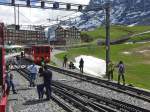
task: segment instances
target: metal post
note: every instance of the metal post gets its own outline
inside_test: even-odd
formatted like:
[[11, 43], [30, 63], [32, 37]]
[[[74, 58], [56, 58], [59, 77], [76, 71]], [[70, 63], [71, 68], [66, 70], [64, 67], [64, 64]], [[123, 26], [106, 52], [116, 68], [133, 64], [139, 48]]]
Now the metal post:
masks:
[[107, 3], [106, 6], [106, 10], [105, 8], [106, 12], [106, 76], [108, 76], [108, 64], [110, 60], [110, 3]]
[[18, 6], [18, 27], [19, 25], [19, 4]]
[[16, 26], [16, 7], [14, 5], [14, 23]]

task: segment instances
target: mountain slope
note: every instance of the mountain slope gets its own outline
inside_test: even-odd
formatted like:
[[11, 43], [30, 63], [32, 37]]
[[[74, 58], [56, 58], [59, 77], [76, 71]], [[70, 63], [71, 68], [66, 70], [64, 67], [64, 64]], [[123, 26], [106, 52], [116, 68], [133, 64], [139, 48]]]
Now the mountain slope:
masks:
[[[134, 25], [150, 25], [150, 0], [111, 0], [112, 5], [111, 10], [111, 23], [114, 24]], [[104, 24], [106, 22], [104, 21], [105, 15], [105, 11], [92, 11], [85, 13], [80, 16], [76, 21], [75, 23], [73, 19], [70, 25], [74, 25], [82, 29], [87, 29], [96, 28], [96, 27]], [[94, 8], [96, 4], [97, 5], [103, 4], [108, 0], [91, 0], [89, 3], [89, 7], [88, 5], [87, 9]]]

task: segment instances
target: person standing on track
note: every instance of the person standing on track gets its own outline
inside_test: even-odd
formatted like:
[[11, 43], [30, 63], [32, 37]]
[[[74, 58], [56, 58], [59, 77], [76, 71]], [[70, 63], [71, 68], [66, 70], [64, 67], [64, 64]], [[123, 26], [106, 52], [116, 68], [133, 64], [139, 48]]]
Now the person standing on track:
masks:
[[108, 80], [113, 80], [113, 75], [114, 69], [114, 65], [111, 60], [110, 62], [109, 60], [108, 69]]
[[36, 79], [37, 90], [39, 98], [40, 99], [44, 98], [43, 97], [44, 91], [43, 92], [44, 86], [44, 78], [42, 74], [43, 72], [43, 68], [41, 68], [43, 67], [39, 68], [39, 74], [37, 78]]
[[11, 72], [10, 74], [9, 65], [6, 65], [6, 81], [7, 87], [6, 94], [9, 95], [10, 89], [12, 87], [13, 94], [17, 94], [14, 84], [13, 79], [13, 74]]
[[63, 67], [67, 67], [66, 66], [68, 59], [66, 54], [63, 59], [64, 59], [63, 62]]
[[44, 70], [42, 74], [44, 77], [44, 85], [46, 89], [46, 98], [47, 96], [46, 100], [50, 100], [51, 96], [51, 92], [52, 92], [51, 88], [52, 78], [52, 72], [49, 70], [48, 70], [47, 66], [44, 66]]
[[84, 62], [83, 58], [81, 58], [79, 64], [80, 72], [83, 73]]
[[125, 85], [125, 76], [124, 75], [125, 71], [125, 67], [123, 63], [123, 61], [120, 61], [118, 65], [117, 64], [118, 70], [118, 84], [120, 84], [120, 76], [121, 76], [123, 81], [123, 85]]
[[28, 69], [30, 72], [30, 85], [28, 86], [33, 87], [35, 86], [34, 82], [36, 78], [37, 72], [37, 68], [35, 64], [34, 63], [28, 67]]

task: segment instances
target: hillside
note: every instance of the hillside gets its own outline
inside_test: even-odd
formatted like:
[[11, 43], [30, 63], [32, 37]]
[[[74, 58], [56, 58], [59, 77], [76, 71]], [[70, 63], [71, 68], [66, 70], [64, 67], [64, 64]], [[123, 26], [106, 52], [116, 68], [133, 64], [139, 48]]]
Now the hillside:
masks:
[[[126, 26], [114, 25], [112, 26], [111, 27], [110, 38], [111, 40], [115, 40], [130, 36], [144, 32], [149, 31], [150, 31], [150, 26], [136, 26], [130, 27]], [[100, 27], [98, 28], [94, 29], [96, 30], [90, 31], [82, 32], [82, 34], [86, 34], [93, 38], [95, 39], [93, 40], [100, 39], [105, 39], [106, 35], [105, 37], [105, 27]], [[129, 41], [138, 41], [149, 40], [150, 38], [150, 33], [148, 33], [138, 36], [134, 36], [134, 38], [132, 37], [133, 38]]]
[[[130, 25], [150, 25], [150, 1], [148, 0], [110, 0], [111, 2], [111, 14], [110, 19], [112, 24]], [[69, 20], [62, 23], [60, 24], [76, 26], [77, 27], [84, 30], [89, 30], [95, 28], [96, 28], [105, 24], [105, 12], [104, 10], [102, 11], [95, 11], [83, 12], [83, 14], [81, 16], [74, 18], [71, 19], [71, 21]], [[90, 0], [89, 4], [86, 9], [88, 10], [93, 9], [96, 7], [94, 6], [99, 6], [105, 4], [107, 0]]]
[[[126, 72], [125, 75], [127, 83], [134, 84], [132, 85], [136, 86], [148, 89], [150, 90], [150, 82], [149, 84], [150, 77], [149, 72], [150, 74], [150, 68], [149, 70], [150, 62], [150, 43], [144, 43], [142, 44], [129, 44], [111, 45], [111, 51], [110, 56], [112, 61], [116, 64], [121, 60], [125, 63], [126, 68]], [[96, 56], [94, 57], [105, 59], [105, 46], [102, 46], [90, 45], [86, 47], [74, 48], [73, 48], [67, 51], [69, 52], [59, 54], [55, 56], [61, 59], [63, 59], [64, 54], [67, 54], [69, 58], [69, 60], [74, 60], [74, 58], [80, 55], [85, 55]], [[117, 70], [115, 70], [114, 77], [115, 75], [115, 80], [117, 80]]]

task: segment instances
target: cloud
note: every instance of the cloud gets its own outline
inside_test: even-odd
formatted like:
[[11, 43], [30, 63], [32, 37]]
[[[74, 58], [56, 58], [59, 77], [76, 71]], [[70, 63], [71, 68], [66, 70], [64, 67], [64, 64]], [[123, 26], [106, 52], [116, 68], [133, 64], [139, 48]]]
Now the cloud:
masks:
[[[70, 14], [75, 13], [74, 16], [77, 15], [79, 15], [79, 13], [77, 13], [70, 11], [50, 10], [52, 9], [42, 9], [30, 8], [20, 7], [19, 10], [19, 23], [22, 24], [40, 25], [41, 24], [43, 25], [50, 24], [48, 20], [48, 18], [53, 19], [62, 18], [66, 15], [72, 15]], [[0, 21], [8, 24], [14, 24], [14, 7], [12, 6], [0, 6]], [[84, 4], [88, 4], [89, 0], [69, 0], [69, 3]], [[68, 3], [68, 0], [52, 0], [55, 1], [64, 2]], [[16, 1], [16, 3], [17, 3], [25, 4], [25, 1]], [[16, 6], [16, 14], [18, 14], [18, 9]], [[35, 3], [35, 5], [40, 5], [39, 3]], [[18, 20], [18, 16], [16, 16], [17, 22]], [[1, 1], [3, 0], [0, 0]]]

